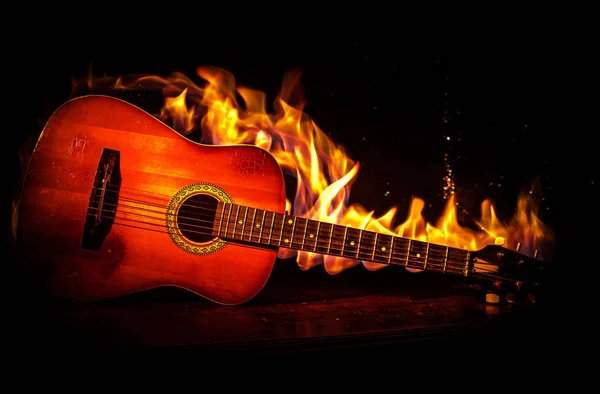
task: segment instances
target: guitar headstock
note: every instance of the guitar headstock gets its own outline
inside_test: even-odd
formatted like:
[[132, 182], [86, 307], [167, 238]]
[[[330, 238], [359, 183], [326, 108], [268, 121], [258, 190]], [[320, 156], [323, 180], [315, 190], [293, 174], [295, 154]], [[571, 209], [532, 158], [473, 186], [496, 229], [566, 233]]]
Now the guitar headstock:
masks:
[[478, 251], [472, 253], [472, 260], [471, 275], [476, 278], [483, 279], [493, 286], [490, 288], [494, 288], [510, 297], [514, 297], [526, 293], [530, 302], [542, 284], [550, 263], [538, 259], [507, 248], [499, 245], [488, 245]]

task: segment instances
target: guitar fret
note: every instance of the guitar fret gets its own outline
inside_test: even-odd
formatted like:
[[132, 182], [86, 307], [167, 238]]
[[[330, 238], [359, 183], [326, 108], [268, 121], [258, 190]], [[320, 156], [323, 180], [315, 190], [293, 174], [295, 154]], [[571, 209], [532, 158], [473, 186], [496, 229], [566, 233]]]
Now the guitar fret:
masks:
[[278, 243], [280, 246], [282, 241], [283, 235], [283, 233], [285, 221], [285, 215], [282, 215], [282, 221], [281, 226], [279, 239]]
[[266, 215], [266, 210], [263, 210], [263, 214], [260, 226], [261, 230], [258, 239], [258, 243], [260, 243], [262, 239], [262, 235], [264, 230], [264, 226]]
[[231, 219], [231, 213], [233, 208], [233, 204], [231, 203], [229, 203], [229, 211], [228, 213], [226, 225], [224, 237], [226, 237], [227, 239], [228, 235], [229, 226]]
[[271, 244], [272, 240], [272, 236], [273, 228], [275, 220], [275, 215], [276, 215], [273, 211], [273, 217], [270, 226], [269, 236], [268, 239], [268, 244]]
[[291, 248], [294, 244], [294, 235], [296, 231], [296, 223], [297, 219], [295, 218], [293, 219], [294, 223], [292, 225], [292, 233], [290, 235], [290, 246]]
[[233, 209], [234, 204], [232, 203], [230, 203], [228, 212], [226, 225], [225, 234], [224, 232], [225, 237], [229, 238], [231, 236], [229, 236], [232, 223], [232, 219]]
[[342, 237], [343, 237], [342, 246], [340, 254], [341, 255], [343, 256], [344, 252], [344, 250], [346, 242], [346, 238], [348, 230], [348, 229], [347, 225], [344, 229], [344, 233]]
[[254, 221], [255, 221], [256, 213], [257, 208], [251, 208], [253, 209], [253, 213], [250, 226], [249, 241], [252, 242], [252, 236], [255, 224]]
[[391, 264], [392, 256], [393, 252], [394, 244], [396, 237], [392, 236], [391, 240], [391, 244], [390, 245], [388, 259], [388, 264]]
[[447, 265], [449, 253], [449, 247], [446, 247], [446, 249], [444, 261], [443, 270], [442, 272], [446, 272]]
[[375, 255], [377, 248], [377, 242], [379, 234], [377, 233], [375, 233], [375, 238], [373, 248], [371, 259], [371, 261], [375, 261]]
[[321, 222], [318, 222], [317, 228], [315, 234], [315, 243], [313, 251], [315, 251], [317, 250], [317, 246], [319, 237], [319, 233], [321, 225]]
[[470, 251], [467, 251], [465, 259], [465, 261], [464, 276], [468, 276], [469, 270], [468, 268], [470, 259]]
[[224, 217], [224, 214], [225, 208], [224, 204], [220, 204], [219, 206], [220, 206], [221, 213], [219, 225], [217, 235], [219, 237], [221, 237], [221, 229]]
[[249, 208], [244, 206], [244, 218], [242, 223], [242, 218], [241, 220], [240, 218], [240, 224], [242, 224], [242, 228], [240, 236], [241, 241], [242, 240], [244, 239], [245, 229], [247, 221], [248, 210]]
[[234, 221], [234, 226], [232, 230], [232, 238], [235, 238], [235, 234], [238, 222], [239, 213], [240, 209], [240, 207], [238, 204], [237, 207], [235, 218]]
[[425, 269], [426, 268], [429, 257], [430, 244], [428, 242], [427, 247], [424, 260], [424, 264], [423, 269]]
[[303, 236], [302, 240], [301, 249], [304, 249], [305, 245], [306, 235], [308, 224], [308, 220], [305, 220], [304, 230], [303, 232]]
[[409, 263], [410, 253], [412, 245], [412, 239], [409, 239], [408, 247], [405, 262], [405, 266], [408, 266]]
[[360, 258], [359, 257], [363, 232], [362, 228], [359, 233], [359, 237], [357, 245], [356, 254], [356, 259]]
[[331, 230], [329, 236], [329, 241], [327, 246], [327, 250], [326, 254], [329, 254], [330, 252], [331, 245], [333, 241], [332, 242], [333, 231], [335, 226], [333, 225], [331, 225]]

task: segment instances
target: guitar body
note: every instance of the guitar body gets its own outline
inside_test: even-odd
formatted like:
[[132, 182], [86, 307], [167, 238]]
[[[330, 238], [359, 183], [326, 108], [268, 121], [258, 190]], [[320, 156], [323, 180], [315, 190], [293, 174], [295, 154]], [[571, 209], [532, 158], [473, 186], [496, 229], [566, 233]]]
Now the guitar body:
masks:
[[[267, 151], [252, 145], [215, 146], [196, 143], [179, 134], [151, 115], [124, 101], [106, 96], [85, 96], [68, 101], [51, 116], [41, 134], [31, 157], [21, 195], [17, 232], [17, 249], [20, 260], [50, 294], [70, 300], [94, 300], [111, 298], [162, 286], [179, 286], [220, 304], [240, 304], [253, 298], [264, 286], [270, 276], [278, 251], [230, 243], [204, 233], [204, 238], [184, 237], [177, 229], [177, 223], [185, 219], [181, 201], [201, 193], [208, 200], [233, 202], [276, 212], [285, 211], [285, 184], [280, 166]], [[187, 204], [191, 207], [206, 201], [190, 199]], [[110, 214], [105, 219], [95, 213]]]

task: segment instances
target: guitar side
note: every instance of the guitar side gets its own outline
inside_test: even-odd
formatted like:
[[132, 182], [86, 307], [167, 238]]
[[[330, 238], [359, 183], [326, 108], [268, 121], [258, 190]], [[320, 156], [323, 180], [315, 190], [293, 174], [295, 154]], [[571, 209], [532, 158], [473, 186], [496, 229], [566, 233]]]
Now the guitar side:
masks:
[[[199, 144], [182, 136], [149, 114], [122, 100], [105, 96], [85, 96], [68, 101], [50, 117], [32, 154], [22, 189], [16, 238], [18, 255], [30, 275], [57, 297], [77, 300], [94, 300], [115, 297], [166, 285], [182, 287], [220, 304], [240, 304], [253, 298], [267, 282], [277, 256], [277, 251], [215, 241], [189, 245], [173, 232], [172, 220], [178, 220], [177, 215], [168, 215], [181, 197], [203, 192], [240, 204], [277, 212], [285, 211], [285, 186], [281, 167], [267, 151], [252, 145], [215, 146]], [[119, 199], [109, 199], [109, 187], [103, 188], [98, 174], [110, 165], [118, 166], [118, 187]], [[116, 207], [114, 222], [101, 238], [100, 216], [94, 217], [94, 212], [105, 212], [112, 202]], [[98, 229], [86, 229], [92, 219], [97, 221]]]

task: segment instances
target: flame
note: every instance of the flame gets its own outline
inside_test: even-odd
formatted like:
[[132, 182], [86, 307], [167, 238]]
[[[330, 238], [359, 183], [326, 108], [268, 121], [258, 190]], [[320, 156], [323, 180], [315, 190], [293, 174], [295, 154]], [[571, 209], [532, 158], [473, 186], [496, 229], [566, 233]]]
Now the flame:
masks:
[[[199, 67], [196, 74], [206, 82], [202, 88], [184, 74], [175, 72], [167, 77], [151, 75], [110, 77], [106, 76], [97, 78], [90, 72], [84, 82], [92, 92], [105, 88], [124, 91], [137, 90], [161, 91], [165, 104], [156, 116], [182, 134], [187, 135], [197, 130], [201, 132], [200, 142], [208, 144], [253, 144], [269, 151], [276, 159], [285, 173], [296, 178], [296, 191], [293, 201], [285, 201], [289, 212], [299, 217], [340, 224], [452, 247], [476, 250], [503, 238], [507, 247], [515, 247], [519, 242], [522, 253], [531, 255], [553, 239], [553, 232], [540, 220], [531, 192], [519, 195], [515, 216], [507, 224], [499, 219], [490, 200], [481, 203], [481, 218], [475, 222], [479, 229], [468, 228], [458, 224], [455, 193], [449, 197], [442, 215], [434, 225], [426, 221], [422, 213], [425, 203], [421, 198], [413, 197], [406, 220], [396, 225], [397, 208], [393, 207], [379, 217], [359, 204], [348, 205], [351, 187], [358, 174], [360, 165], [349, 157], [344, 147], [331, 140], [303, 110], [305, 105], [300, 88], [300, 70], [292, 70], [285, 75], [280, 92], [273, 104], [274, 112], [268, 113], [265, 92], [238, 85], [232, 73], [217, 67]], [[300, 268], [306, 270], [322, 263], [328, 273], [335, 274], [362, 263], [368, 270], [377, 270], [387, 265], [282, 248], [279, 254], [280, 258], [295, 258]], [[83, 84], [74, 78], [72, 96]]]

